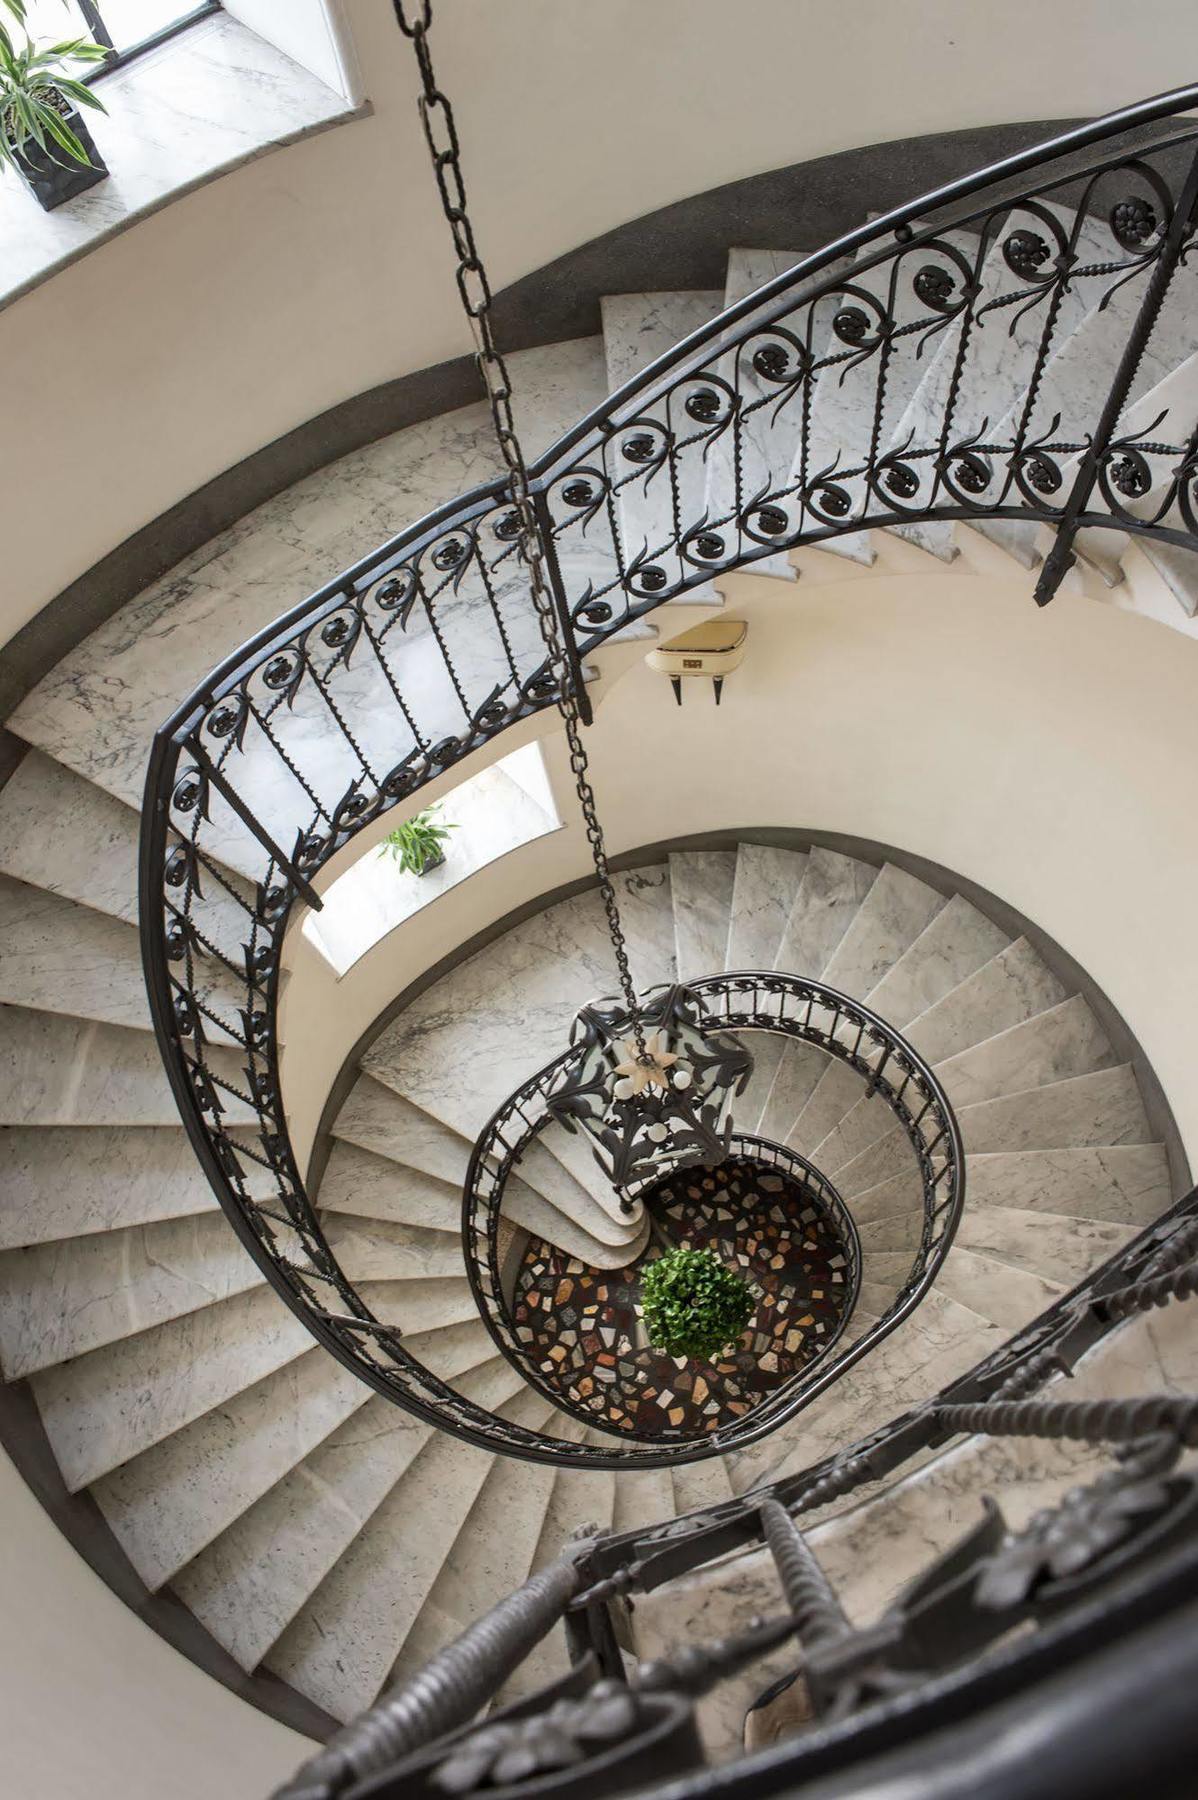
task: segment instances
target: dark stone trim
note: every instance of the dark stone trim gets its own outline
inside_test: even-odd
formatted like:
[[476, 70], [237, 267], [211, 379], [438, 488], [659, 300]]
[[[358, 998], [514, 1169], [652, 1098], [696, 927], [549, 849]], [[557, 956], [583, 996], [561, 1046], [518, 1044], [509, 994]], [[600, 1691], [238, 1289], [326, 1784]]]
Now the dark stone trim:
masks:
[[[616, 228], [518, 280], [495, 296], [496, 330], [503, 348], [516, 350], [598, 334], [601, 298], [608, 293], [723, 287], [727, 252], [735, 246], [812, 250], [859, 224], [868, 212], [889, 208], [1079, 123], [1071, 119], [987, 127], [870, 145], [744, 179], [695, 195]], [[392, 432], [475, 400], [482, 394], [471, 355], [410, 373], [346, 400], [244, 458], [128, 538], [52, 600], [5, 645], [0, 660], [0, 721], [56, 664], [126, 602], [201, 545], [276, 494], [329, 463]]]
[[[989, 890], [947, 868], [892, 845], [842, 834], [778, 827], [744, 827], [655, 842], [609, 858], [614, 869], [623, 870], [658, 863], [675, 851], [732, 848], [744, 841], [806, 851], [818, 845], [878, 866], [891, 862], [949, 898], [957, 892], [1012, 937], [1024, 936], [1068, 989], [1081, 995], [1095, 1014], [1121, 1062], [1130, 1062], [1139, 1085], [1154, 1140], [1164, 1143], [1175, 1194], [1185, 1194], [1194, 1185], [1183, 1141], [1161, 1083], [1130, 1025], [1092, 976], [1039, 926]], [[407, 1006], [453, 968], [545, 908], [594, 886], [590, 876], [560, 886], [518, 907], [446, 955], [394, 999], [358, 1039], [338, 1071], [321, 1115], [306, 1184], [315, 1197], [331, 1150], [333, 1124], [358, 1075], [360, 1059], [375, 1040]]]
[[134, 1568], [93, 1497], [86, 1491], [73, 1494], [66, 1488], [28, 1380], [0, 1386], [0, 1443], [54, 1524], [80, 1556], [132, 1612], [202, 1670], [260, 1710], [297, 1731], [323, 1743], [340, 1723], [302, 1694], [263, 1668], [248, 1675], [168, 1587], [152, 1593]]

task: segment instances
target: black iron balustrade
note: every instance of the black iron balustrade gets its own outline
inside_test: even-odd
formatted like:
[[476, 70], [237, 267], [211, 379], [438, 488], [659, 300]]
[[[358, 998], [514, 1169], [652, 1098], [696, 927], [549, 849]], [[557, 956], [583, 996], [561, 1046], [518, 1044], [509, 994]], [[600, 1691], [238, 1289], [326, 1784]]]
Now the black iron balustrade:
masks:
[[[913, 1048], [890, 1025], [854, 999], [826, 985], [771, 971], [723, 973], [691, 981], [717, 1029], [773, 1033], [790, 1042], [811, 1044], [853, 1068], [893, 1114], [910, 1147], [921, 1188], [922, 1222], [910, 1269], [885, 1312], [857, 1339], [834, 1356], [860, 1282], [860, 1248], [851, 1210], [819, 1171], [787, 1148], [752, 1135], [734, 1134], [730, 1154], [774, 1163], [795, 1175], [831, 1213], [849, 1255], [848, 1300], [837, 1330], [815, 1359], [738, 1419], [698, 1438], [664, 1430], [638, 1444], [634, 1433], [620, 1434], [619, 1448], [607, 1454], [616, 1467], [643, 1466], [731, 1452], [761, 1438], [795, 1416], [880, 1343], [915, 1309], [934, 1281], [953, 1240], [965, 1197], [964, 1157], [956, 1121], [939, 1081]], [[550, 1119], [545, 1103], [569, 1054], [564, 1053], [523, 1084], [499, 1107], [476, 1141], [463, 1189], [462, 1238], [474, 1299], [500, 1352], [551, 1402], [592, 1424], [602, 1425], [602, 1418], [572, 1404], [540, 1373], [538, 1357], [522, 1345], [503, 1289], [499, 1239], [505, 1189], [524, 1153]], [[630, 1210], [655, 1176], [628, 1193], [623, 1204]]]
[[[1193, 1789], [1192, 1654], [1198, 1582], [1198, 1472], [1177, 1468], [1181, 1450], [1198, 1443], [1198, 1395], [1162, 1394], [1094, 1401], [1004, 1399], [1013, 1361], [1038, 1356], [1037, 1386], [1098, 1343], [1131, 1313], [1192, 1296], [1198, 1286], [1198, 1190], [1193, 1191], [985, 1362], [907, 1415], [815, 1467], [656, 1527], [583, 1537], [437, 1657], [346, 1728], [279, 1793], [291, 1800], [330, 1800], [349, 1792], [389, 1800], [502, 1788], [513, 1796], [659, 1791], [687, 1800], [739, 1800], [797, 1792], [806, 1782], [873, 1772], [871, 1758], [914, 1749], [921, 1790], [949, 1795], [1123, 1792], [1129, 1749], [1143, 1790], [1183, 1797]], [[913, 1457], [951, 1444], [961, 1432], [1075, 1441], [1114, 1452], [1111, 1466], [1013, 1530], [993, 1499], [983, 1502], [977, 1520], [937, 1555], [874, 1622], [850, 1620], [803, 1532], [804, 1522], [830, 1501], [902, 1471]], [[778, 1586], [777, 1612], [719, 1640], [683, 1644], [664, 1660], [624, 1666], [611, 1607], [725, 1558], [730, 1550], [767, 1547]], [[799, 1689], [788, 1736], [738, 1761], [707, 1767], [692, 1702], [791, 1638]], [[1146, 1734], [1119, 1707], [1136, 1682], [1138, 1632], [1180, 1619], [1167, 1663], [1151, 1665], [1151, 1692], [1172, 1679], [1185, 1703], [1167, 1742]], [[468, 1721], [555, 1623], [565, 1623], [570, 1672], [472, 1727]], [[940, 1733], [1011, 1699], [1019, 1701], [1018, 1731], [991, 1733], [989, 1757], [941, 1747]], [[1102, 1687], [1098, 1708], [1063, 1704], [1050, 1682], [1075, 1669], [1084, 1696], [1095, 1650], [1129, 1644], [1116, 1682]], [[1048, 1754], [1049, 1786], [1022, 1785], [993, 1771], [999, 1738]], [[1102, 1787], [1089, 1749], [1096, 1732], [1106, 1754], [1116, 1748], [1115, 1787]], [[664, 1767], [650, 1755], [665, 1710], [672, 1724]], [[1104, 1734], [1101, 1713], [1123, 1717], [1113, 1739]], [[1060, 1364], [1051, 1368], [1042, 1352], [1056, 1343]]]
[[[956, 519], [1042, 524], [1059, 530], [1036, 595], [1048, 600], [1081, 531], [1101, 526], [1197, 549], [1198, 403], [1179, 386], [1151, 418], [1120, 414], [1180, 262], [1193, 252], [1197, 85], [1126, 109], [938, 190], [837, 240], [691, 336], [592, 412], [531, 469], [572, 686], [586, 717], [585, 658], [629, 621], [721, 573], [866, 527]], [[494, 480], [412, 525], [243, 645], [182, 703], [156, 736], [147, 774], [141, 856], [141, 934], [154, 1027], [185, 1125], [222, 1206], [269, 1281], [331, 1352], [400, 1404], [507, 1454], [540, 1454], [539, 1442], [466, 1401], [407, 1356], [398, 1324], [375, 1319], [332, 1257], [294, 1157], [280, 1093], [276, 1015], [282, 942], [297, 901], [318, 907], [320, 874], [357, 834], [554, 697], [503, 480]], [[1036, 398], [1067, 312], [1105, 300], [1121, 309], [1116, 360], [1103, 395], [1066, 418], [1040, 418]], [[833, 445], [820, 442], [816, 387], [857, 393], [856, 419]], [[943, 374], [932, 413], [904, 422], [897, 403], [941, 345]], [[998, 333], [1010, 403], [1003, 418], [988, 416], [981, 374]], [[206, 977], [217, 970], [241, 992], [235, 1008], [215, 998]]]

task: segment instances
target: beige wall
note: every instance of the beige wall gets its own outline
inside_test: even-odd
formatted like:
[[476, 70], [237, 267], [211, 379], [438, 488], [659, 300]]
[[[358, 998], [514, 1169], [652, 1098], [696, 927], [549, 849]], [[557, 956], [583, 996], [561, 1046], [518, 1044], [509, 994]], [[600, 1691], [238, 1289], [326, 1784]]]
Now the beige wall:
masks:
[[264, 1800], [314, 1748], [311, 1741], [266, 1718], [194, 1666], [141, 1622], [79, 1558], [9, 1462], [0, 1453], [0, 1592], [3, 1596], [3, 1626], [0, 1630], [0, 1739], [3, 1743], [3, 1791], [14, 1797], [37, 1794], [49, 1800], [255, 1800]]
[[[1096, 979], [1136, 1032], [1165, 1086], [1191, 1157], [1198, 1164], [1198, 1086], [1193, 1077], [1193, 1019], [1198, 1009], [1198, 969], [1188, 897], [1198, 889], [1198, 821], [1191, 790], [1198, 759], [1198, 643], [1071, 589], [1042, 612], [1030, 599], [1031, 580], [978, 538], [970, 539], [962, 559], [948, 568], [891, 539], [872, 573], [812, 551], [794, 589], [750, 575], [729, 582], [729, 606], [751, 621], [746, 664], [728, 682], [717, 714], [708, 684], [696, 682], [678, 710], [665, 680], [622, 652], [627, 672], [605, 687], [588, 747], [612, 851], [715, 829], [784, 826], [876, 839], [945, 866], [991, 890], [1044, 929]], [[294, 972], [285, 1000], [283, 1085], [302, 1159], [338, 1065], [383, 1003], [465, 939], [525, 901], [587, 872], [586, 843], [567, 797], [564, 828], [471, 878], [391, 934], [338, 982], [297, 932], [288, 945]], [[569, 794], [559, 738], [546, 742], [560, 797]]]
[[[384, 380], [468, 349], [454, 305], [449, 254], [412, 108], [413, 72], [387, 0], [345, 0], [344, 11], [375, 115], [247, 165], [147, 219], [0, 313], [0, 353], [8, 417], [19, 423], [21, 455], [7, 459], [1, 494], [0, 643], [100, 556], [215, 474], [320, 411]], [[625, 220], [721, 182], [866, 142], [994, 122], [1096, 113], [1168, 86], [1190, 71], [1198, 34], [1192, 1], [1008, 0], [1005, 6], [926, 0], [900, 11], [884, 0], [859, 0], [849, 20], [821, 0], [502, 0], [440, 0], [435, 40], [439, 73], [458, 104], [473, 206], [496, 283], [502, 285]]]

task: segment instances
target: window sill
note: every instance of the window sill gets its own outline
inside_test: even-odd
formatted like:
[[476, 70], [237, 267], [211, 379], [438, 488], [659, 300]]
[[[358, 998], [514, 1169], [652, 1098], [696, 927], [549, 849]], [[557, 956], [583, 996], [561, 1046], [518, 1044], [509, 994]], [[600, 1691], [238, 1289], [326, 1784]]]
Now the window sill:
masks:
[[88, 125], [111, 172], [107, 181], [46, 214], [10, 170], [0, 176], [0, 239], [5, 245], [0, 307], [11, 303], [63, 268], [180, 196], [267, 152], [370, 112], [369, 102], [357, 107], [232, 18], [218, 13], [104, 80], [99, 90], [109, 116], [88, 113]]
[[376, 844], [364, 852], [323, 894], [323, 910], [306, 914], [301, 929], [340, 978], [384, 937], [451, 889], [514, 850], [561, 828], [539, 745], [533, 741], [480, 772], [444, 795], [438, 819], [455, 829], [445, 846], [445, 862], [418, 877], [402, 871]]

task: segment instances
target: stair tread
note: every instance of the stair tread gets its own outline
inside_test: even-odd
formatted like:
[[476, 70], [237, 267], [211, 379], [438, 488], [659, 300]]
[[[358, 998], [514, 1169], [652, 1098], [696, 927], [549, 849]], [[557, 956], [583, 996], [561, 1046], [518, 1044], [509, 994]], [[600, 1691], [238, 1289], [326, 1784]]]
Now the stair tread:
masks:
[[807, 867], [807, 854], [778, 847], [745, 842], [738, 847], [725, 965], [728, 970], [772, 970], [790, 913]]
[[[0, 1006], [0, 1123], [18, 1125], [177, 1126], [179, 1115], [154, 1038], [148, 1031], [11, 1006]], [[245, 1080], [234, 1051], [213, 1045], [206, 1053], [207, 1063], [225, 1079], [242, 1086]], [[236, 1125], [255, 1121], [251, 1108], [221, 1092], [227, 1119]]]
[[[6, 1184], [4, 1205], [0, 1208], [0, 1249], [82, 1237], [172, 1218], [211, 1213], [217, 1201], [181, 1125], [167, 1126], [81, 1126], [57, 1131], [35, 1126], [6, 1128], [0, 1141]], [[120, 1169], [120, 1181], [112, 1181], [112, 1170]]]
[[681, 980], [724, 970], [736, 869], [737, 853], [733, 850], [671, 852], [669, 859], [671, 894], [674, 914], [676, 962]]
[[816, 845], [810, 852], [807, 866], [778, 950], [775, 966], [787, 972], [818, 980], [878, 874], [875, 867]]
[[[42, 889], [0, 875], [0, 1001], [29, 1008], [147, 1030], [151, 1028], [139, 936], [134, 926]], [[239, 1027], [238, 1009], [246, 1005], [245, 986], [213, 957], [196, 957], [194, 993], [230, 1025], [227, 1031], [205, 1016], [205, 1030], [210, 1039], [227, 1042]]]
[[[347, 1719], [373, 1702], [444, 1561], [452, 1549], [493, 1463], [490, 1453], [435, 1433], [355, 1537], [265, 1659], [271, 1670], [340, 1718]], [[528, 1393], [505, 1402], [499, 1410], [528, 1412]], [[512, 1370], [513, 1381], [518, 1388], [522, 1379]]]
[[[291, 1464], [244, 1509], [228, 1508], [235, 1516], [173, 1577], [173, 1589], [244, 1668], [254, 1669], [433, 1434], [433, 1429], [382, 1397], [367, 1395], [353, 1413]], [[416, 1354], [480, 1404], [492, 1406], [513, 1392], [513, 1371], [493, 1353], [495, 1347], [480, 1319], [413, 1339]]]
[[0, 1253], [0, 1357], [6, 1378], [11, 1381], [252, 1288], [263, 1281], [262, 1274], [219, 1213], [207, 1212], [192, 1217], [134, 1226]]

